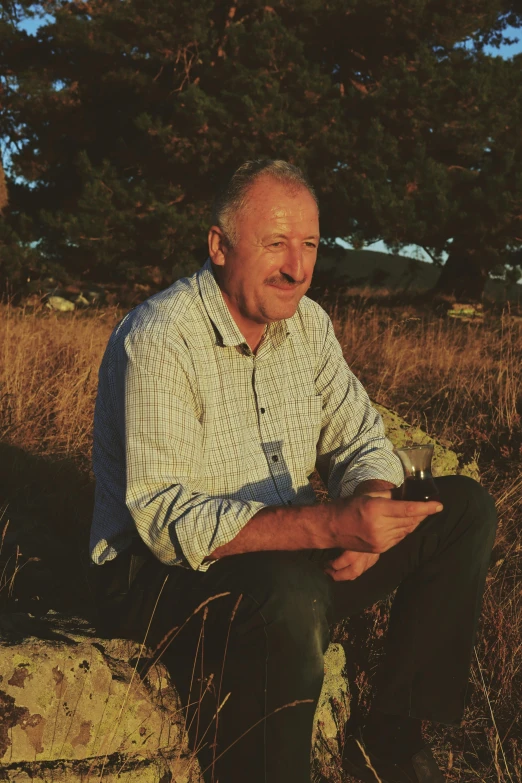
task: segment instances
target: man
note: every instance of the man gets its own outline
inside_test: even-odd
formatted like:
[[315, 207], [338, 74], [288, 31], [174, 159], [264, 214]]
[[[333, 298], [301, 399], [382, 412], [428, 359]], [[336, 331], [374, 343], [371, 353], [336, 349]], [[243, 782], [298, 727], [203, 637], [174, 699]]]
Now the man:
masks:
[[[332, 623], [371, 605], [397, 588], [379, 683], [362, 737], [371, 761], [383, 783], [425, 783], [444, 780], [421, 736], [421, 719], [457, 724], [462, 717], [472, 648], [496, 523], [493, 501], [475, 481], [457, 476], [437, 480], [442, 503], [392, 500], [391, 490], [402, 482], [402, 468], [362, 387], [347, 366], [326, 312], [304, 296], [311, 282], [319, 241], [317, 198], [299, 170], [281, 161], [252, 161], [239, 168], [216, 202], [209, 238], [209, 260], [195, 276], [180, 281], [130, 312], [113, 333], [102, 363], [95, 419], [94, 464], [97, 482], [91, 557], [114, 582], [106, 593], [112, 632], [131, 635], [159, 645], [181, 695], [187, 700], [192, 739], [208, 780], [224, 783], [309, 783], [312, 722], [323, 679], [323, 660]], [[361, 780], [375, 781], [355, 742], [347, 746], [344, 767]], [[318, 506], [308, 478], [316, 466], [334, 502]], [[124, 570], [126, 588], [120, 591], [112, 575]]]

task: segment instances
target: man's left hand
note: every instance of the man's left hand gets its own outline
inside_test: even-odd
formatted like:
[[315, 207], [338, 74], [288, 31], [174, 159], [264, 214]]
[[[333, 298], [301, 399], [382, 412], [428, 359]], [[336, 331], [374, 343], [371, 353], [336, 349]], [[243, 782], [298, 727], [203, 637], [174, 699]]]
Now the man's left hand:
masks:
[[334, 581], [339, 581], [354, 580], [376, 563], [379, 558], [379, 554], [353, 551], [346, 550], [336, 559], [328, 563], [324, 570]]
[[[329, 562], [324, 570], [335, 581], [339, 581], [354, 580], [376, 563], [379, 558], [379, 554], [352, 551], [346, 550], [339, 557], [334, 560]], [[354, 495], [369, 495], [375, 497], [382, 497], [391, 498], [392, 494], [391, 491], [395, 485], [386, 481], [377, 479], [362, 482], [355, 488]]]

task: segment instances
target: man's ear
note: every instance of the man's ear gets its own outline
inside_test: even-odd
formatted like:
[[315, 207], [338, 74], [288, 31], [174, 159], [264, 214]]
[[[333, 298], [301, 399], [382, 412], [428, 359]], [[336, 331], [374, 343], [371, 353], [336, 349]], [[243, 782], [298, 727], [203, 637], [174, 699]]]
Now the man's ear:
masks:
[[209, 229], [208, 236], [208, 241], [209, 255], [213, 264], [217, 266], [225, 266], [226, 256], [228, 248], [228, 244], [224, 234], [221, 228], [217, 226], [213, 226]]

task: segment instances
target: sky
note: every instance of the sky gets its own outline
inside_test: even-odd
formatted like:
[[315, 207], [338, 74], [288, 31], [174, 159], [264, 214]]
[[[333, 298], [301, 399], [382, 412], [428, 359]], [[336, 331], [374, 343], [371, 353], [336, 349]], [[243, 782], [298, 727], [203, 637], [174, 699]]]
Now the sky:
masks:
[[[504, 45], [499, 48], [491, 47], [485, 47], [485, 52], [494, 56], [499, 56], [507, 59], [522, 53], [522, 29], [510, 27], [504, 32], [507, 38], [517, 39], [515, 43], [510, 45]], [[431, 263], [431, 260], [425, 251], [420, 247], [416, 245], [410, 245], [400, 249], [400, 254]], [[34, 35], [38, 28], [47, 21], [51, 17], [43, 17], [38, 19], [33, 19], [25, 21], [20, 24], [21, 28], [26, 30], [29, 34]], [[390, 252], [384, 243], [381, 241], [366, 246], [366, 249], [382, 252]], [[350, 248], [351, 245], [338, 238], [337, 242], [343, 247]]]

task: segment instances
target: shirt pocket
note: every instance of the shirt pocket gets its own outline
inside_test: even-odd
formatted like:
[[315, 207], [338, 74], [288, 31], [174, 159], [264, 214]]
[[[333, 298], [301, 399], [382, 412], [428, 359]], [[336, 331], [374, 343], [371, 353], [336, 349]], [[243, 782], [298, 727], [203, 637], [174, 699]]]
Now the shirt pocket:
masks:
[[312, 395], [301, 398], [293, 398], [285, 400], [282, 412], [287, 438], [283, 448], [289, 452], [288, 456], [295, 471], [299, 474], [303, 471], [301, 478], [307, 477], [315, 468], [317, 444], [320, 436], [322, 421], [322, 397], [318, 395]]

